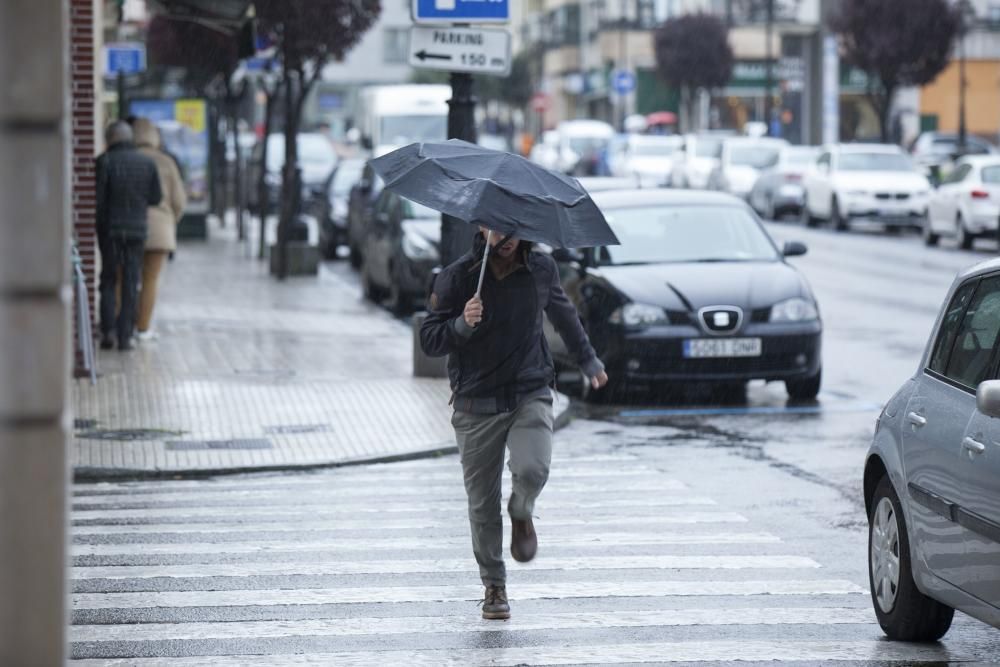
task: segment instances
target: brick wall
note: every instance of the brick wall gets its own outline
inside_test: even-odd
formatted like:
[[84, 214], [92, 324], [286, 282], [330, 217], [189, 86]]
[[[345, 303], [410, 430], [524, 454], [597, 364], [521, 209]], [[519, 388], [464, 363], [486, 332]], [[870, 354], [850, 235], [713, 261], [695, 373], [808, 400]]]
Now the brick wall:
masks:
[[90, 301], [91, 320], [96, 328], [97, 320], [95, 311], [96, 295], [96, 263], [97, 259], [95, 174], [94, 161], [97, 149], [95, 128], [97, 99], [95, 67], [99, 61], [96, 52], [96, 34], [98, 17], [95, 8], [96, 0], [70, 0], [70, 46], [72, 98], [72, 142], [71, 149], [72, 171], [72, 215], [73, 227], [83, 261]]

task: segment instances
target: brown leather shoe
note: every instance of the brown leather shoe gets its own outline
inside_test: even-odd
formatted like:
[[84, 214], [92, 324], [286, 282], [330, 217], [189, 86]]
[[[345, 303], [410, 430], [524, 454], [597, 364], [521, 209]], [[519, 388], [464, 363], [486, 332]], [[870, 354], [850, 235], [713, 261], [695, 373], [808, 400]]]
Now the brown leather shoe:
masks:
[[506, 593], [505, 586], [487, 586], [482, 607], [482, 617], [487, 620], [505, 620], [510, 618], [510, 608]]
[[[511, 516], [511, 545], [510, 549], [512, 557], [517, 561], [523, 563], [531, 561], [535, 556], [537, 552], [537, 537], [531, 519], [523, 520], [517, 519]], [[510, 502], [507, 507], [509, 513]]]

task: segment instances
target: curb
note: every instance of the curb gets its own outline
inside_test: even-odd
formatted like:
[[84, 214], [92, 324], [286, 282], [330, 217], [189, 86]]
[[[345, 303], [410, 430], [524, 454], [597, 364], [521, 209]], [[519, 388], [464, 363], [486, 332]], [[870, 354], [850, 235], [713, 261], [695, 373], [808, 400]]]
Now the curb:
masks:
[[[287, 472], [307, 472], [333, 469], [343, 467], [401, 462], [458, 454], [457, 446], [442, 443], [437, 447], [408, 453], [307, 464], [284, 464], [265, 466], [253, 466], [166, 470], [162, 469], [150, 470], [141, 469], [78, 467], [73, 470], [73, 483], [81, 483], [179, 480], [208, 478], [212, 477]], [[570, 399], [564, 394], [556, 392], [553, 408], [554, 412], [553, 430], [557, 431], [567, 426], [572, 420]]]

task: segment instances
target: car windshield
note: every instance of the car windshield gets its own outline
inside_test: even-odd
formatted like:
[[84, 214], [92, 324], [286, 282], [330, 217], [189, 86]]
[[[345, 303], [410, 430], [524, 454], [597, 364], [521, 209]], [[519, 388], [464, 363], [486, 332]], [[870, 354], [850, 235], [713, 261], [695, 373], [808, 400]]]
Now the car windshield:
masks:
[[440, 219], [441, 213], [419, 203], [407, 199], [403, 199], [403, 217], [406, 219]]
[[634, 156], [649, 157], [667, 156], [673, 154], [681, 144], [677, 141], [668, 140], [659, 141], [637, 141], [631, 146], [631, 151]]
[[841, 153], [839, 160], [839, 169], [843, 171], [914, 171], [913, 164], [907, 156], [894, 153], [849, 153]]
[[820, 155], [819, 149], [804, 148], [794, 148], [786, 151], [785, 155], [785, 159], [788, 164], [792, 166], [805, 166], [813, 164]]
[[332, 186], [333, 194], [337, 195], [346, 196], [349, 192], [351, 188], [359, 179], [364, 168], [364, 161], [345, 161], [340, 164], [335, 173]]
[[400, 115], [382, 117], [380, 127], [381, 135], [380, 140], [381, 144], [402, 145], [420, 141], [445, 141], [447, 137], [447, 117], [443, 115]]
[[981, 176], [983, 183], [990, 184], [1000, 184], [1000, 165], [981, 168]]
[[779, 149], [773, 146], [759, 145], [746, 145], [742, 146], [732, 146], [729, 158], [730, 164], [741, 166], [748, 166], [758, 169], [763, 169], [774, 165], [777, 161], [779, 153]]
[[601, 151], [610, 143], [608, 139], [593, 137], [571, 137], [569, 140], [569, 146], [574, 152], [580, 155], [585, 155]]
[[771, 261], [778, 260], [777, 251], [764, 231], [746, 209], [737, 206], [703, 205], [661, 205], [650, 207], [627, 207], [605, 210], [606, 219], [622, 244], [602, 249], [602, 264], [621, 265], [679, 262]]
[[722, 138], [706, 137], [699, 137], [696, 142], [695, 154], [699, 157], [711, 157], [716, 158], [721, 155], [722, 143]]
[[[336, 161], [336, 154], [330, 142], [324, 136], [312, 134], [301, 134], [297, 136], [298, 159], [300, 164], [305, 164], [332, 169]], [[285, 144], [283, 135], [272, 135], [269, 140], [267, 161], [268, 171], [276, 171], [281, 169], [285, 160]]]

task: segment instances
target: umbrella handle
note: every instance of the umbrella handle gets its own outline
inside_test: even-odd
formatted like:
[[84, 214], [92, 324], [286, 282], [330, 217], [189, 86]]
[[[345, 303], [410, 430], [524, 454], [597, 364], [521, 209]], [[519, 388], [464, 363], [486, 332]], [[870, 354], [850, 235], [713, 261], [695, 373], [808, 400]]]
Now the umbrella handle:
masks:
[[478, 299], [480, 296], [485, 274], [490, 247], [490, 243], [492, 231], [488, 230], [482, 264], [477, 289], [475, 295]]

